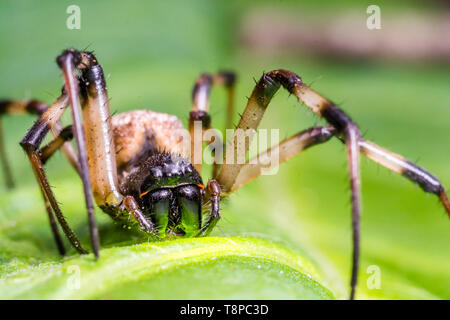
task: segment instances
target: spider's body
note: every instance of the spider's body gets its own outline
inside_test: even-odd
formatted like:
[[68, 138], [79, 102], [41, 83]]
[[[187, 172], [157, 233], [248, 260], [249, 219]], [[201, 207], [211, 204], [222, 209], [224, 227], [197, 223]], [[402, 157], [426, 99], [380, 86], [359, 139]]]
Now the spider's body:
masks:
[[[200, 175], [188, 159], [189, 153], [186, 146], [183, 142], [183, 125], [177, 117], [172, 115], [145, 110], [137, 110], [113, 116], [111, 120], [112, 134], [114, 141], [120, 190], [124, 196], [131, 196], [135, 199], [144, 214], [155, 226], [159, 239], [174, 236], [194, 236], [199, 234], [202, 224], [202, 201], [204, 193], [204, 185]], [[129, 218], [129, 212], [118, 207], [104, 207], [100, 207], [118, 222], [128, 225], [135, 225], [136, 221]]]
[[[281, 69], [264, 74], [256, 84], [231, 140], [227, 143], [225, 155], [217, 153], [222, 159], [213, 163], [212, 179], [204, 184], [201, 177], [202, 161], [196, 158], [195, 146], [202, 145], [202, 137], [195, 134], [196, 126], [205, 129], [213, 129], [209, 112], [209, 96], [212, 85], [221, 85], [226, 88], [228, 97], [227, 128], [232, 128], [233, 103], [235, 75], [229, 71], [216, 74], [202, 74], [197, 80], [193, 89], [192, 108], [189, 117], [189, 133], [187, 137], [181, 123], [175, 116], [144, 110], [128, 112], [111, 117], [107, 90], [102, 68], [92, 53], [68, 49], [56, 59], [64, 77], [64, 86], [61, 96], [50, 106], [36, 100], [26, 101], [0, 100], [0, 114], [30, 112], [38, 115], [39, 119], [30, 129], [20, 143], [29, 158], [41, 190], [56, 244], [61, 254], [65, 252], [57, 226], [57, 221], [71, 244], [81, 253], [87, 253], [65, 220], [42, 166], [60, 148], [82, 179], [94, 255], [99, 257], [99, 239], [94, 217], [92, 195], [97, 205], [117, 221], [136, 226], [157, 239], [178, 236], [201, 236], [209, 234], [220, 217], [220, 200], [262, 174], [267, 156], [277, 154], [278, 163], [284, 162], [308, 148], [325, 142], [335, 136], [346, 145], [352, 198], [353, 249], [350, 298], [354, 297], [357, 280], [359, 256], [360, 177], [359, 166], [359, 153], [418, 184], [424, 191], [437, 195], [450, 216], [450, 204], [445, 189], [436, 177], [406, 159], [362, 138], [358, 126], [339, 107], [310, 88], [293, 72]], [[256, 130], [272, 98], [281, 86], [296, 97], [308, 108], [328, 122], [329, 126], [309, 128], [294, 135], [256, 157], [243, 162], [235, 161], [248, 153], [252, 134], [240, 141], [241, 132]], [[58, 120], [70, 104], [74, 126], [62, 128]], [[1, 138], [0, 154], [8, 186], [12, 182]], [[55, 137], [53, 141], [41, 148], [41, 143], [50, 130]], [[78, 156], [69, 142], [73, 137], [77, 145]], [[208, 143], [222, 144], [216, 137]]]

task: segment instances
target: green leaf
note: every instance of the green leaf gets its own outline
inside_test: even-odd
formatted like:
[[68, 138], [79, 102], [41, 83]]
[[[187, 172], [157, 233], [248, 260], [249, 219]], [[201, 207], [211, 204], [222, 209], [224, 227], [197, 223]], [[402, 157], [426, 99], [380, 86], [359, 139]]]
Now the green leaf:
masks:
[[101, 259], [97, 261], [91, 255], [79, 256], [38, 264], [16, 263], [12, 262], [3, 270], [0, 294], [0, 299], [143, 299], [201, 299], [205, 297], [215, 299], [333, 299], [333, 294], [319, 282], [319, 277], [313, 268], [304, 258], [287, 248], [261, 239], [240, 237], [210, 237], [151, 243], [104, 249], [101, 253]]

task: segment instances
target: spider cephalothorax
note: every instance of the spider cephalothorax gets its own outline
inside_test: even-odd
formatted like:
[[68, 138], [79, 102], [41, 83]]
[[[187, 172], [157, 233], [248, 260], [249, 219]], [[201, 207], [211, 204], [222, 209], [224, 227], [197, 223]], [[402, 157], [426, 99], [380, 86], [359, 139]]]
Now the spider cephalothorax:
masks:
[[144, 161], [137, 163], [123, 181], [121, 189], [123, 193], [134, 197], [137, 201], [145, 216], [153, 222], [160, 238], [175, 236], [195, 236], [200, 232], [202, 221], [202, 202], [204, 194], [204, 186], [200, 175], [189, 161], [179, 156], [164, 152], [153, 152]]
[[[69, 48], [56, 58], [64, 77], [64, 87], [61, 95], [50, 107], [36, 100], [26, 101], [0, 100], [0, 114], [27, 112], [37, 114], [40, 118], [30, 129], [20, 143], [30, 160], [44, 199], [54, 239], [61, 254], [65, 252], [57, 226], [57, 221], [72, 245], [81, 253], [87, 253], [65, 219], [50, 187], [42, 165], [60, 148], [82, 179], [94, 255], [99, 257], [99, 239], [94, 217], [92, 195], [99, 207], [120, 222], [139, 226], [141, 230], [158, 239], [176, 236], [201, 236], [209, 234], [220, 217], [219, 200], [262, 174], [265, 165], [262, 159], [270, 153], [277, 153], [280, 164], [308, 148], [325, 142], [334, 137], [346, 144], [350, 180], [352, 209], [353, 248], [350, 298], [354, 297], [357, 280], [359, 256], [360, 177], [359, 153], [418, 184], [424, 191], [437, 195], [450, 216], [450, 205], [445, 189], [437, 178], [419, 166], [363, 138], [357, 125], [336, 105], [307, 86], [297, 74], [281, 69], [264, 73], [256, 85], [231, 139], [227, 143], [223, 158], [213, 163], [212, 179], [204, 186], [201, 177], [202, 163], [196, 159], [193, 146], [202, 144], [202, 137], [195, 134], [196, 122], [204, 129], [213, 129], [209, 112], [209, 96], [212, 85], [223, 85], [227, 90], [227, 128], [232, 128], [233, 104], [235, 75], [231, 72], [220, 72], [216, 74], [202, 74], [197, 80], [193, 89], [192, 108], [189, 114], [189, 140], [192, 152], [186, 152], [186, 145], [178, 131], [184, 127], [175, 116], [146, 110], [138, 110], [111, 116], [103, 70], [92, 52], [82, 52]], [[301, 131], [259, 155], [242, 163], [234, 161], [237, 153], [242, 152], [244, 157], [248, 154], [250, 142], [237, 142], [241, 131], [257, 129], [272, 98], [281, 86], [316, 114], [328, 122], [330, 126], [314, 127]], [[63, 129], [58, 120], [70, 104], [74, 124]], [[7, 162], [2, 160], [8, 186], [13, 184]], [[41, 143], [50, 130], [56, 138], [40, 149]], [[68, 140], [76, 140], [78, 157]], [[0, 155], [3, 160], [7, 157], [0, 143]], [[206, 213], [202, 220], [202, 211]]]

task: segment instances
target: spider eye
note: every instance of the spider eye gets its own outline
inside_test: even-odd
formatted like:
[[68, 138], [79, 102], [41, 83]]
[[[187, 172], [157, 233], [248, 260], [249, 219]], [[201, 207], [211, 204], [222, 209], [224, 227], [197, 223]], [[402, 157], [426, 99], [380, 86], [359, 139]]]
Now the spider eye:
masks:
[[187, 236], [193, 236], [199, 231], [201, 224], [201, 194], [198, 186], [191, 185], [187, 185], [178, 188], [176, 192], [181, 215], [181, 227]]
[[172, 194], [170, 190], [166, 189], [162, 189], [152, 192], [150, 195], [151, 211], [151, 215], [156, 225], [157, 225], [159, 234], [163, 237], [165, 235], [169, 220], [169, 209], [170, 201]]

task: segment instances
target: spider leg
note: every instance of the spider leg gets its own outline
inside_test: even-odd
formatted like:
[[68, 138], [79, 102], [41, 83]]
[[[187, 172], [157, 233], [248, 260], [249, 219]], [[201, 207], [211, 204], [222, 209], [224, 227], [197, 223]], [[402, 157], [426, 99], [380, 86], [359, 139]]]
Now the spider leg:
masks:
[[358, 277], [360, 244], [360, 219], [361, 201], [360, 186], [361, 182], [360, 175], [359, 141], [361, 136], [358, 126], [340, 109], [333, 103], [314, 91], [304, 84], [300, 78], [294, 73], [284, 70], [271, 71], [271, 76], [277, 79], [283, 86], [286, 89], [293, 94], [315, 113], [324, 118], [332, 125], [345, 137], [345, 142], [347, 149], [347, 155], [349, 167], [349, 172], [351, 192], [352, 210], [352, 236], [353, 244], [352, 263], [351, 280], [350, 284], [351, 290], [349, 299], [354, 300]]
[[[81, 175], [81, 170], [78, 161], [76, 153], [68, 140], [71, 140], [73, 137], [73, 132], [71, 136], [63, 137], [63, 139], [67, 139], [59, 148], [70, 164], [75, 170], [78, 174], [80, 177]], [[64, 130], [61, 125], [59, 121], [55, 123], [51, 129], [53, 137], [56, 139]], [[72, 132], [72, 130], [71, 125], [70, 128], [70, 132]], [[67, 127], [66, 130], [68, 130]]]
[[220, 204], [221, 188], [219, 184], [216, 180], [212, 179], [208, 182], [206, 189], [207, 193], [205, 197], [211, 201], [210, 215], [204, 226], [200, 230], [197, 236], [207, 236], [212, 231], [214, 227], [217, 223], [220, 218]]
[[[192, 108], [189, 117], [189, 131], [191, 139], [191, 162], [199, 173], [201, 173], [202, 163], [202, 154], [196, 154], [195, 150], [202, 150], [202, 137], [197, 137], [194, 128], [195, 121], [201, 121], [202, 129], [212, 129], [211, 122], [211, 118], [209, 114], [209, 105], [211, 86], [223, 85], [226, 89], [227, 93], [227, 109], [226, 128], [232, 128], [232, 118], [234, 114], [234, 87], [236, 79], [236, 76], [233, 72], [223, 71], [216, 74], [210, 74], [204, 73], [198, 77], [194, 86], [192, 94]], [[213, 168], [213, 177], [217, 176], [219, 169], [219, 164], [214, 161]], [[223, 141], [213, 143], [217, 145], [223, 145]], [[218, 139], [218, 135], [216, 134], [214, 139]], [[208, 141], [210, 146], [212, 141]]]
[[[63, 52], [57, 59], [58, 63], [62, 70], [72, 106], [73, 126], [74, 136], [78, 145], [81, 173], [85, 193], [86, 205], [88, 212], [91, 235], [95, 256], [98, 257], [99, 244], [98, 235], [93, 214], [93, 204], [91, 195], [92, 193], [96, 203], [104, 212], [115, 213], [127, 208], [140, 225], [151, 225], [151, 223], [144, 215], [140, 214], [137, 206], [133, 206], [129, 197], [124, 204], [124, 197], [121, 193], [118, 182], [116, 153], [112, 130], [109, 102], [103, 70], [96, 57], [90, 52], [82, 52], [72, 49]], [[81, 71], [81, 75], [78, 79], [74, 73], [75, 69]], [[81, 100], [83, 123], [81, 121], [79, 96]]]
[[92, 197], [92, 188], [89, 173], [89, 169], [85, 136], [80, 110], [79, 95], [79, 82], [74, 73], [76, 66], [82, 63], [82, 56], [78, 51], [66, 50], [57, 58], [57, 62], [62, 71], [71, 106], [74, 134], [78, 151], [78, 160], [80, 167], [86, 206], [88, 213], [88, 220], [92, 246], [95, 258], [99, 258], [99, 251], [100, 243], [94, 215], [94, 207]]
[[[27, 113], [41, 116], [48, 108], [47, 104], [38, 100], [23, 101], [5, 100], [0, 100], [0, 161], [2, 164], [6, 185], [8, 188], [12, 188], [14, 184], [12, 175], [8, 161], [7, 154], [4, 143], [3, 130], [1, 120], [1, 116], [8, 114], [23, 114]], [[77, 172], [79, 172], [78, 162], [77, 161], [75, 152], [70, 144], [66, 143], [61, 148], [64, 155]], [[51, 129], [53, 136], [56, 137], [62, 129], [59, 121], [53, 123]]]
[[56, 245], [59, 253], [60, 255], [64, 256], [66, 252], [63, 242], [59, 233], [58, 227], [52, 209], [51, 204], [48, 199], [46, 195], [45, 190], [40, 186], [41, 193], [43, 197], [44, 203], [49, 219], [50, 226], [54, 239]]
[[51, 127], [55, 125], [65, 110], [68, 105], [68, 95], [64, 92], [53, 105], [48, 108], [40, 117], [38, 121], [32, 126], [20, 143], [20, 144], [25, 151], [30, 161], [41, 190], [46, 208], [49, 217], [51, 229], [53, 233], [56, 244], [60, 253], [63, 254], [64, 250], [53, 215], [54, 213], [67, 238], [76, 250], [81, 253], [88, 253], [82, 246], [78, 238], [71, 229], [64, 217], [54, 196], [43, 168], [43, 164], [38, 151], [39, 146]]
[[[358, 272], [359, 252], [359, 235], [360, 227], [359, 223], [360, 209], [360, 181], [359, 156], [361, 135], [357, 126], [348, 116], [333, 103], [311, 89], [303, 83], [300, 77], [289, 71], [280, 69], [264, 74], [256, 85], [245, 109], [232, 139], [228, 145], [224, 164], [216, 180], [222, 185], [225, 194], [231, 192], [245, 163], [236, 163], [233, 158], [241, 151], [247, 154], [253, 135], [248, 136], [249, 138], [242, 141], [239, 137], [243, 130], [256, 130], [272, 98], [281, 86], [294, 95], [316, 114], [322, 117], [337, 130], [336, 134], [346, 143], [352, 199], [353, 256], [352, 261], [351, 289], [350, 299], [354, 298]], [[420, 184], [425, 191], [433, 190], [440, 198], [448, 213], [449, 203], [446, 193], [441, 186], [437, 189], [432, 189], [431, 186], [439, 182], [430, 175], [407, 161], [408, 166], [404, 165], [401, 170], [398, 166], [397, 168], [403, 175]], [[379, 149], [365, 152], [374, 157], [376, 153], [380, 153]], [[382, 161], [387, 164], [387, 160]]]
[[277, 164], [280, 164], [288, 160], [294, 156], [311, 147], [328, 141], [336, 133], [336, 129], [330, 125], [326, 127], [313, 127], [300, 132], [284, 140], [277, 145], [262, 152], [253, 158], [247, 161], [240, 171], [230, 191], [230, 194], [261, 175], [265, 170], [270, 169], [265, 160], [275, 156], [278, 160]]
[[218, 182], [223, 186], [225, 193], [230, 193], [241, 170], [245, 164], [234, 161], [235, 155], [242, 156], [247, 154], [254, 134], [249, 135], [247, 139], [239, 139], [243, 132], [250, 130], [254, 132], [258, 126], [272, 98], [281, 86], [299, 99], [314, 112], [323, 117], [336, 129], [338, 134], [343, 134], [347, 145], [352, 198], [353, 257], [352, 262], [351, 288], [350, 299], [354, 298], [357, 280], [359, 256], [359, 236], [360, 196], [359, 157], [357, 143], [360, 136], [358, 128], [346, 114], [329, 101], [307, 87], [297, 75], [289, 71], [280, 69], [264, 74], [256, 85], [248, 101], [247, 105], [237, 126], [225, 156], [225, 161], [217, 178]]
[[[95, 56], [90, 52], [82, 52], [72, 49], [67, 49], [56, 60], [62, 71], [70, 99], [73, 121], [73, 130], [78, 149], [79, 161], [88, 214], [91, 239], [95, 257], [99, 258], [99, 239], [94, 217], [93, 196], [97, 205], [107, 212], [114, 212], [119, 210], [123, 200], [123, 196], [119, 190], [115, 150], [112, 132], [109, 102], [103, 70]], [[81, 78], [74, 75], [75, 70], [81, 71]], [[82, 112], [81, 116], [80, 107], [79, 94], [81, 98]]]
[[391, 170], [402, 175], [418, 185], [426, 192], [434, 194], [438, 196], [447, 213], [450, 218], [450, 204], [445, 190], [438, 178], [437, 178], [422, 167], [418, 166], [410, 161], [399, 155], [389, 151], [367, 140], [360, 139], [359, 143], [360, 151], [370, 159]]
[[40, 159], [44, 165], [50, 157], [54, 155], [56, 151], [60, 149], [66, 142], [72, 140], [73, 138], [72, 126], [70, 125], [61, 130], [57, 136], [50, 142], [45, 146], [39, 150]]
[[[73, 138], [72, 129], [70, 125], [61, 130], [58, 136], [48, 144], [39, 150], [38, 153], [43, 166], [49, 158], [54, 155], [55, 152], [65, 145], [65, 143]], [[44, 202], [49, 218], [50, 225], [58, 250], [61, 255], [65, 255], [65, 249], [61, 239], [59, 233], [55, 219], [53, 213], [51, 205], [48, 199], [45, 195], [45, 191], [41, 188], [41, 192], [43, 196]]]
[[10, 168], [9, 162], [7, 158], [7, 153], [5, 148], [3, 132], [3, 128], [1, 116], [8, 114], [19, 114], [28, 113], [33, 114], [40, 115], [47, 109], [47, 105], [37, 100], [25, 101], [0, 100], [0, 160], [2, 164], [2, 168], [4, 173], [5, 182], [6, 186], [10, 189], [14, 187], [14, 183], [12, 174]]
[[115, 208], [119, 206], [123, 200], [123, 196], [120, 191], [117, 173], [117, 166], [114, 141], [112, 130], [109, 100], [103, 70], [97, 59], [91, 53], [85, 52], [80, 52], [84, 60], [79, 67], [82, 72], [81, 91], [82, 113], [87, 152], [89, 164], [90, 176], [92, 181], [93, 193], [96, 204], [102, 208]]

